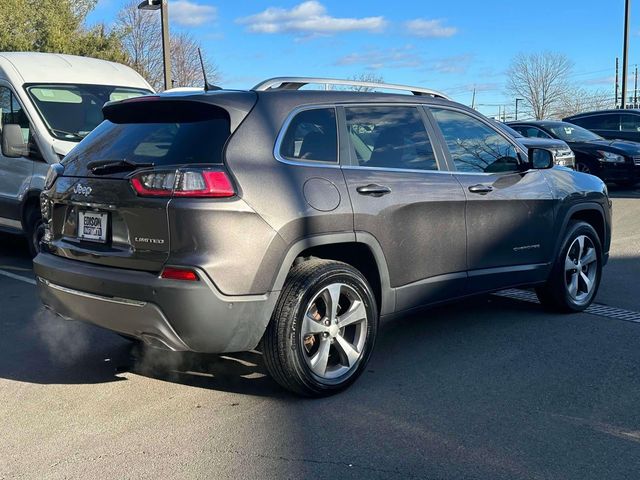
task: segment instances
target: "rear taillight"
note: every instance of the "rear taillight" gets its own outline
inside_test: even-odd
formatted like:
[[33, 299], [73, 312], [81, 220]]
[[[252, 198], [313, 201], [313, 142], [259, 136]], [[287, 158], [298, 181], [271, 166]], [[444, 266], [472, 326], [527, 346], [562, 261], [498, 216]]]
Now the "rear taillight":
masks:
[[193, 281], [198, 281], [199, 279], [197, 273], [192, 270], [183, 268], [173, 267], [165, 267], [162, 271], [160, 277], [164, 279], [176, 280]]
[[136, 175], [130, 179], [131, 184], [138, 196], [178, 197], [201, 198], [220, 198], [231, 197], [235, 195], [235, 191], [228, 175], [224, 171], [214, 170], [179, 170], [175, 171], [144, 172]]

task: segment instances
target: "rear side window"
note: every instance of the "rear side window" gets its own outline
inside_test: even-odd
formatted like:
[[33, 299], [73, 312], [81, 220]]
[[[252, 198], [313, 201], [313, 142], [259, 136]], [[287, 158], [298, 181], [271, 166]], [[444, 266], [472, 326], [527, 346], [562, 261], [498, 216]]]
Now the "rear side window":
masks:
[[421, 116], [416, 107], [404, 106], [373, 106], [369, 107], [345, 107], [347, 128], [351, 145], [359, 166], [383, 168], [434, 170], [438, 169], [434, 152]]
[[468, 114], [447, 109], [431, 108], [447, 144], [452, 159], [458, 171], [463, 172], [510, 172], [519, 170], [519, 161], [517, 155], [517, 151], [514, 146], [495, 130], [484, 123]]
[[294, 116], [289, 124], [280, 147], [280, 155], [285, 158], [302, 161], [337, 162], [337, 133], [335, 108], [318, 108], [303, 111]]
[[592, 130], [609, 130], [620, 131], [620, 114], [603, 114], [601, 115], [592, 115], [571, 120], [571, 122], [584, 128]]
[[137, 163], [152, 163], [156, 166], [198, 164], [223, 164], [223, 148], [230, 135], [230, 122], [227, 112], [219, 107], [191, 102], [144, 102], [134, 105], [120, 104], [114, 112], [78, 145], [65, 159], [64, 164], [73, 164], [79, 168], [89, 162], [99, 160], [126, 160]]
[[630, 114], [624, 113], [626, 114], [621, 114], [621, 130], [628, 132], [640, 132], [640, 115]]

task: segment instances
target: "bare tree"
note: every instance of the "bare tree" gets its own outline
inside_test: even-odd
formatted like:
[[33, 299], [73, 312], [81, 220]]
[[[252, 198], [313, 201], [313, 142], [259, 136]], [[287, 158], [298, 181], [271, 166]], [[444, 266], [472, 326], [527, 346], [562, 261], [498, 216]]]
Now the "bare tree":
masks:
[[558, 118], [563, 118], [583, 112], [589, 111], [609, 109], [615, 108], [615, 101], [614, 96], [607, 92], [602, 90], [596, 91], [589, 91], [579, 86], [572, 86], [567, 92], [553, 115]]
[[[128, 57], [128, 63], [146, 79], [157, 90], [163, 90], [163, 65], [160, 17], [156, 13], [137, 9], [137, 0], [133, 0], [119, 12], [117, 19], [117, 27], [120, 33], [122, 43]], [[200, 45], [190, 34], [182, 32], [174, 32], [170, 38], [171, 60], [173, 87], [186, 86], [203, 86], [204, 82], [198, 55], [198, 49]], [[208, 81], [214, 84], [219, 78], [219, 73], [217, 67], [207, 57], [203, 50], [203, 59]]]
[[571, 88], [568, 79], [573, 67], [572, 63], [565, 55], [551, 52], [528, 54], [518, 54], [512, 61], [507, 73], [507, 91], [511, 96], [524, 99], [525, 104], [530, 110], [531, 115], [537, 119], [543, 119], [549, 116], [559, 105], [567, 95]]
[[[349, 80], [364, 82], [377, 83], [384, 83], [384, 80], [382, 76], [371, 72], [365, 72], [349, 77]], [[376, 90], [372, 87], [360, 86], [352, 86], [347, 88], [349, 90], [361, 92], [369, 92]]]

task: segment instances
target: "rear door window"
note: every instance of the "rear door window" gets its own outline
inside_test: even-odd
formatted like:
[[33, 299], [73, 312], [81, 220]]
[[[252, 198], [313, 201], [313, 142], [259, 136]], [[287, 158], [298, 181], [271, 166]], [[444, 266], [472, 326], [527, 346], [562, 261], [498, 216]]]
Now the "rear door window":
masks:
[[302, 161], [312, 161], [337, 163], [337, 133], [335, 107], [328, 108], [316, 108], [302, 111], [295, 115], [289, 124], [280, 147], [280, 155], [287, 159]]
[[137, 163], [151, 163], [155, 166], [198, 164], [222, 164], [224, 146], [230, 135], [230, 120], [226, 111], [215, 106], [193, 102], [159, 102], [142, 102], [137, 105], [118, 105], [118, 110], [114, 112], [78, 145], [65, 159], [63, 163], [80, 169], [89, 162], [100, 160], [125, 160]]
[[345, 107], [347, 129], [353, 154], [359, 166], [379, 168], [431, 170], [437, 170], [438, 168], [432, 145], [420, 113], [416, 107], [408, 106], [369, 106], [365, 107]]
[[621, 115], [621, 130], [628, 132], [640, 132], [640, 115], [626, 113]]

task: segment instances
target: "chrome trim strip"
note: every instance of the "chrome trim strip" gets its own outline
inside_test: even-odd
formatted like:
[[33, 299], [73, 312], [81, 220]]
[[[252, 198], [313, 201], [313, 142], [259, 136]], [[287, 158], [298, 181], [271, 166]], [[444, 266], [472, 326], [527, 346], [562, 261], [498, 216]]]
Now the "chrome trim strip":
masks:
[[4, 217], [0, 217], [0, 225], [1, 225], [13, 228], [20, 230], [22, 230], [22, 223], [18, 220], [9, 219]]
[[38, 280], [48, 287], [69, 294], [95, 300], [137, 307], [143, 307], [148, 303], [146, 302], [140, 301], [116, 297], [106, 297], [77, 290], [61, 286], [51, 282], [39, 276]]

